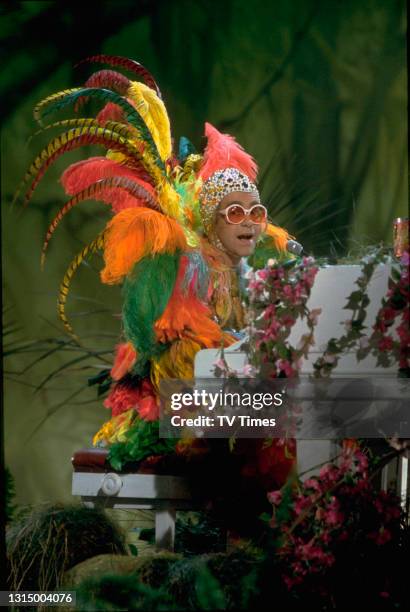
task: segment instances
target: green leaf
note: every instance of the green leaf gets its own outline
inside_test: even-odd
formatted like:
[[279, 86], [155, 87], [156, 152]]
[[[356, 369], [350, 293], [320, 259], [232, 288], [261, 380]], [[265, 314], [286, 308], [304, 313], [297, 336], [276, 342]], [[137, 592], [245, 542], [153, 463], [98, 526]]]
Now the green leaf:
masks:
[[377, 357], [377, 361], [376, 366], [379, 366], [387, 368], [391, 365], [391, 362], [387, 354], [388, 353], [378, 352]]
[[343, 308], [346, 309], [354, 310], [359, 307], [359, 305], [363, 295], [361, 291], [353, 291], [348, 298], [347, 304]]
[[196, 580], [195, 587], [198, 603], [198, 610], [222, 610], [226, 609], [226, 600], [223, 591], [219, 582], [211, 572], [206, 565], [202, 565], [199, 570]]
[[391, 276], [395, 281], [399, 281], [401, 277], [401, 273], [399, 269], [394, 267], [392, 267], [391, 272]]
[[133, 544], [129, 544], [128, 546], [130, 551], [133, 556], [138, 556], [138, 548]]

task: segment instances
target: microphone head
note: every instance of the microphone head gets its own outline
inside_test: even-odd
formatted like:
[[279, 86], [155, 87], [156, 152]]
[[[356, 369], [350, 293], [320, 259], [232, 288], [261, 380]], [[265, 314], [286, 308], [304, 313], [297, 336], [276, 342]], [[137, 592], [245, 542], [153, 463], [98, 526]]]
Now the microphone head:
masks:
[[287, 251], [297, 256], [301, 255], [303, 251], [303, 247], [301, 244], [294, 240], [288, 240], [286, 246]]

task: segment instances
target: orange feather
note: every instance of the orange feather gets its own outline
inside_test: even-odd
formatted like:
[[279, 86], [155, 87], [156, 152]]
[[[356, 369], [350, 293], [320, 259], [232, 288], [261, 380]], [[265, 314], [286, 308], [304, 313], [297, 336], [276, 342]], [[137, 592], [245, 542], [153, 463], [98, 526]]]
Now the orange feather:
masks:
[[192, 338], [203, 337], [206, 341], [206, 347], [209, 343], [217, 345], [221, 342], [222, 331], [216, 322], [212, 320], [210, 310], [204, 303], [200, 301], [191, 288], [184, 292], [182, 289], [182, 284], [188, 262], [187, 257], [182, 257], [175, 286], [173, 292], [165, 310], [161, 317], [156, 322], [154, 327], [157, 337], [160, 342], [169, 342], [185, 336], [186, 331], [194, 332]]
[[161, 253], [171, 253], [188, 248], [183, 230], [179, 224], [173, 219], [151, 209], [143, 207], [128, 208], [116, 214], [107, 226], [104, 253], [105, 267], [101, 273], [101, 281], [107, 284], [113, 284], [121, 282], [124, 276], [128, 274], [139, 260], [145, 256]]
[[272, 238], [275, 244], [276, 248], [280, 251], [286, 251], [286, 245], [289, 240], [293, 237], [284, 229], [280, 227], [270, 224], [268, 224], [265, 232], [268, 236]]

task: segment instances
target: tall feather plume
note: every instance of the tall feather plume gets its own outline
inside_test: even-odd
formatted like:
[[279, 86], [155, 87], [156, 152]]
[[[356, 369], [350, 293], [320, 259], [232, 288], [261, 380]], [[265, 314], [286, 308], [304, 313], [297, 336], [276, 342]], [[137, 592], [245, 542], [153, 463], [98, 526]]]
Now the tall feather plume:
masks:
[[120, 136], [131, 141], [140, 142], [140, 136], [138, 130], [129, 125], [119, 121], [113, 120], [105, 120], [103, 122], [97, 118], [75, 118], [62, 120], [46, 125], [36, 132], [30, 137], [29, 142], [38, 135], [48, 130], [58, 127], [66, 127], [77, 128], [90, 127], [101, 128], [103, 127], [116, 133]]
[[[71, 164], [63, 173], [60, 180], [67, 195], [74, 195], [78, 192], [101, 180], [109, 178], [118, 177], [128, 178], [139, 183], [155, 197], [155, 190], [149, 181], [153, 179], [142, 169], [138, 170], [127, 166], [107, 157], [97, 156]], [[112, 201], [113, 210], [115, 205]]]
[[104, 232], [101, 232], [90, 244], [85, 246], [79, 254], [73, 259], [68, 268], [61, 283], [58, 298], [57, 305], [59, 316], [68, 334], [77, 342], [79, 342], [78, 338], [75, 334], [72, 327], [69, 322], [65, 313], [65, 307], [72, 279], [76, 271], [84, 259], [103, 248], [104, 244]]
[[236, 168], [249, 177], [250, 181], [255, 181], [258, 169], [255, 160], [236, 142], [235, 138], [227, 134], [222, 134], [214, 127], [209, 123], [205, 123], [205, 135], [207, 138], [207, 145], [204, 154], [204, 163], [198, 175], [205, 181], [216, 171], [231, 167]]
[[127, 92], [127, 96], [134, 104], [147, 126], [159, 152], [161, 158], [164, 162], [170, 158], [172, 153], [172, 146], [170, 124], [169, 118], [164, 104], [154, 91], [142, 83], [136, 82], [131, 82]]
[[76, 64], [76, 67], [85, 63], [91, 62], [102, 63], [123, 68], [142, 78], [148, 87], [154, 90], [159, 97], [162, 97], [160, 90], [152, 74], [140, 63], [134, 60], [120, 56], [100, 54], [98, 55], [91, 56], [82, 60]]
[[125, 95], [130, 85], [130, 80], [122, 74], [116, 71], [110, 70], [102, 70], [96, 72], [87, 79], [84, 85], [85, 87], [102, 88], [107, 88], [112, 90], [123, 96]]
[[134, 206], [149, 206], [153, 208], [159, 208], [156, 199], [142, 186], [125, 177], [111, 177], [90, 185], [85, 189], [79, 192], [64, 205], [58, 212], [49, 226], [43, 246], [41, 258], [41, 267], [44, 266], [46, 252], [50, 240], [54, 232], [65, 215], [75, 206], [84, 201], [91, 200], [102, 200], [109, 204], [113, 197], [112, 192], [122, 191], [131, 196], [130, 201], [132, 201]]
[[44, 117], [52, 112], [58, 111], [65, 107], [78, 101], [78, 99], [85, 96], [99, 99], [105, 102], [112, 102], [118, 105], [124, 112], [125, 118], [133, 127], [137, 129], [142, 139], [145, 143], [159, 168], [165, 172], [165, 167], [158, 151], [157, 147], [145, 122], [134, 106], [123, 97], [112, 91], [107, 89], [93, 88], [88, 88], [82, 87], [55, 93], [37, 104], [34, 110], [34, 117], [41, 126]]
[[[90, 76], [85, 82], [84, 87], [88, 87], [110, 89], [123, 96], [125, 95], [131, 81], [125, 76], [115, 71], [109, 70], [101, 70]], [[81, 97], [76, 103], [74, 108], [77, 113], [83, 105], [87, 102], [88, 98], [86, 97]]]
[[162, 174], [146, 153], [116, 132], [103, 128], [92, 127], [84, 126], [86, 127], [72, 129], [56, 138], [44, 149], [41, 152], [30, 167], [25, 176], [22, 183], [14, 197], [14, 201], [16, 201], [21, 191], [30, 179], [34, 179], [27, 193], [23, 205], [27, 205], [38, 184], [44, 175], [49, 166], [60, 156], [65, 153], [79, 147], [90, 144], [99, 144], [116, 150], [125, 154], [129, 159], [130, 165], [142, 164], [143, 166], [151, 176], [155, 177], [157, 181], [161, 180]]

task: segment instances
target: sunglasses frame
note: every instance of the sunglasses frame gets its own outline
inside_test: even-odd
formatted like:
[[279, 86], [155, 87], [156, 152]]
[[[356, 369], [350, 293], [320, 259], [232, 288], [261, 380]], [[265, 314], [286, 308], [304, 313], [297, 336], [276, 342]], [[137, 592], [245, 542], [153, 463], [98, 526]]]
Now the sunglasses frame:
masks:
[[[221, 216], [222, 214], [225, 218], [225, 221], [230, 224], [237, 225], [241, 224], [249, 216], [249, 221], [253, 224], [258, 225], [262, 225], [267, 222], [268, 216], [268, 212], [265, 206], [259, 203], [253, 205], [250, 209], [246, 209], [240, 204], [233, 203], [222, 211], [218, 211]], [[229, 220], [228, 219], [229, 210], [234, 207], [238, 207], [242, 209], [244, 213], [244, 218], [240, 221], [236, 223]], [[253, 221], [250, 217], [251, 212], [255, 207], [260, 207], [264, 209], [265, 213], [265, 217], [263, 221], [259, 222]]]

